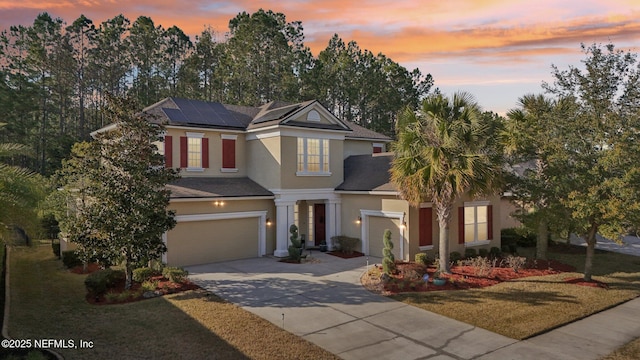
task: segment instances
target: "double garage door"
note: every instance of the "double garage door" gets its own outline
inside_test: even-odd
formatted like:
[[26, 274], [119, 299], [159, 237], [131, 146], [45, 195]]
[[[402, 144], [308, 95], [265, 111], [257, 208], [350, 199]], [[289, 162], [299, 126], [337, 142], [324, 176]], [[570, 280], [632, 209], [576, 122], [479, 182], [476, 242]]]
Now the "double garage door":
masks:
[[259, 257], [259, 217], [245, 218], [195, 221], [179, 222], [167, 235], [167, 264], [171, 266], [185, 266], [240, 259]]
[[368, 229], [369, 251], [370, 256], [380, 257], [384, 256], [382, 251], [384, 247], [383, 240], [384, 233], [387, 228], [391, 231], [391, 239], [394, 247], [392, 252], [394, 255], [396, 260], [401, 260], [404, 258], [400, 254], [400, 220], [395, 218], [391, 218], [376, 216], [369, 216], [368, 221]]

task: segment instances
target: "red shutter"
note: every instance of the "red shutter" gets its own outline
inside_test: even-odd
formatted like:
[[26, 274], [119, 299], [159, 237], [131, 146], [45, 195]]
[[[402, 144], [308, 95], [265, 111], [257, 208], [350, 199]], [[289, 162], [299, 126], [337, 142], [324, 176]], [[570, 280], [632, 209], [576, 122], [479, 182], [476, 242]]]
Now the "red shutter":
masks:
[[180, 167], [183, 168], [187, 168], [188, 166], [188, 154], [187, 141], [187, 137], [180, 137]]
[[463, 206], [458, 208], [458, 233], [459, 237], [458, 242], [459, 244], [463, 244], [465, 243], [464, 224], [464, 208]]
[[492, 205], [488, 205], [487, 210], [488, 231], [488, 240], [493, 240], [493, 212]]
[[208, 138], [202, 138], [202, 144], [201, 142], [202, 150], [202, 167], [205, 168], [209, 168], [209, 143]]
[[223, 147], [223, 168], [228, 169], [236, 169], [235, 156], [235, 145], [236, 141], [232, 139], [222, 139]]
[[432, 237], [433, 231], [433, 223], [432, 208], [419, 208], [419, 246], [426, 246], [433, 245], [433, 241]]
[[172, 161], [173, 156], [172, 151], [172, 136], [165, 136], [164, 143], [165, 168], [173, 168]]

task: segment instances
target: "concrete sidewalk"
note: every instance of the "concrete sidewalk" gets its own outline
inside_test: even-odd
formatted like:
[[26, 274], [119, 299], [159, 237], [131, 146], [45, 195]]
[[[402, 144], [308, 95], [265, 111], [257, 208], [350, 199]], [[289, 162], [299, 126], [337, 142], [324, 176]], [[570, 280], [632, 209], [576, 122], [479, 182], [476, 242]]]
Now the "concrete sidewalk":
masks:
[[[596, 359], [640, 335], [640, 299], [525, 341], [519, 341], [371, 293], [361, 286], [359, 279], [367, 266], [367, 258], [342, 259], [322, 253], [313, 253], [318, 262], [303, 264], [286, 264], [271, 258], [259, 258], [189, 267], [190, 279], [209, 291], [254, 313], [291, 332], [308, 340], [345, 359], [476, 359]], [[379, 263], [380, 258], [370, 258], [370, 264]]]

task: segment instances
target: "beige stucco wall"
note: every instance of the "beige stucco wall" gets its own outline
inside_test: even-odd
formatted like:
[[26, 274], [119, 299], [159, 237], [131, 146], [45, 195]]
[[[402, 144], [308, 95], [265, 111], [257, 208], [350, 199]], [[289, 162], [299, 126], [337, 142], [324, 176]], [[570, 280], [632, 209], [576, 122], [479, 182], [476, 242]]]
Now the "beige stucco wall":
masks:
[[[191, 171], [187, 169], [181, 169], [181, 176], [186, 177], [209, 177], [213, 176], [220, 177], [242, 177], [247, 176], [248, 172], [246, 150], [245, 134], [234, 132], [212, 131], [201, 129], [168, 128], [165, 135], [172, 136], [172, 160], [174, 169], [180, 167], [180, 137], [185, 137], [187, 132], [200, 133], [204, 133], [204, 137], [209, 138], [209, 168], [198, 171]], [[237, 135], [236, 144], [236, 164], [237, 172], [225, 172], [221, 171], [222, 165], [222, 134], [229, 135]]]
[[[280, 177], [281, 189], [303, 189], [334, 188], [343, 182], [344, 170], [342, 153], [343, 153], [343, 140], [329, 140], [329, 164], [330, 176], [302, 176], [296, 175], [297, 169], [297, 137], [284, 136], [280, 138], [281, 140], [281, 149], [282, 163]], [[277, 171], [277, 169], [273, 169], [270, 171]]]
[[402, 245], [401, 243], [400, 232], [401, 232], [399, 220], [394, 218], [387, 218], [375, 216], [370, 216], [368, 221], [369, 247], [369, 255], [375, 257], [382, 257], [383, 241], [385, 229], [389, 229], [391, 232], [391, 240], [394, 247], [392, 251], [396, 260], [402, 260], [406, 257], [400, 253], [402, 249], [406, 255], [407, 240], [406, 236], [402, 238]]
[[358, 155], [373, 154], [373, 143], [375, 143], [371, 141], [359, 140], [346, 139], [344, 142], [344, 146], [343, 157], [345, 159], [350, 156], [354, 155]]
[[513, 228], [522, 226], [521, 222], [512, 216], [513, 213], [515, 213], [521, 209], [508, 199], [504, 197], [500, 199], [500, 208], [501, 214], [500, 218], [501, 228]]
[[248, 176], [257, 183], [268, 189], [276, 189], [281, 188], [281, 177], [280, 173], [281, 155], [281, 146], [280, 137], [271, 137], [267, 138], [246, 141], [246, 145], [248, 154]]

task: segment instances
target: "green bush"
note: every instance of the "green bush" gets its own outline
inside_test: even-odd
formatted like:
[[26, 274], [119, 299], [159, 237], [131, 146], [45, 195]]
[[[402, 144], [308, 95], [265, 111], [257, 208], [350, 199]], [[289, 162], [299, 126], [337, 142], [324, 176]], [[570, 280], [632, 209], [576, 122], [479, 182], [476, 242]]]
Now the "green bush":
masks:
[[121, 270], [105, 269], [103, 270], [99, 270], [88, 275], [84, 281], [87, 291], [91, 293], [96, 295], [101, 294], [105, 292], [109, 289], [115, 286], [117, 282], [125, 278], [124, 271]]
[[428, 257], [426, 253], [416, 253], [415, 258], [415, 262], [419, 264], [428, 265], [429, 261]]
[[465, 258], [472, 258], [477, 256], [477, 250], [474, 248], [465, 248]]
[[61, 252], [60, 243], [58, 242], [52, 242], [52, 244], [51, 244], [54, 255], [59, 259], [61, 258]]
[[497, 247], [491, 247], [489, 254], [493, 257], [499, 257], [501, 254], [501, 249]]
[[83, 264], [77, 254], [74, 250], [67, 250], [69, 251], [64, 251], [61, 253], [62, 257], [63, 264], [68, 268], [72, 268]]
[[485, 248], [482, 248], [478, 250], [478, 253], [480, 257], [488, 257], [489, 253], [489, 250]]
[[298, 236], [298, 227], [293, 223], [290, 227], [289, 231], [291, 234], [290, 239], [291, 245], [288, 246], [289, 259], [295, 261], [299, 262], [301, 258], [302, 249], [302, 245], [301, 241]]
[[162, 275], [166, 278], [172, 282], [178, 283], [183, 281], [188, 275], [188, 271], [178, 267], [165, 267], [162, 271]]
[[337, 244], [342, 252], [348, 254], [352, 254], [360, 242], [360, 239], [342, 235], [340, 236], [336, 236], [332, 237], [333, 244]]
[[133, 270], [133, 275], [132, 279], [137, 282], [141, 283], [147, 280], [158, 273], [156, 271], [149, 267], [141, 267], [143, 268], [138, 268]]
[[383, 240], [384, 247], [383, 250], [383, 258], [382, 260], [383, 270], [385, 274], [390, 275], [396, 270], [395, 259], [392, 251], [394, 246], [391, 237], [391, 231], [387, 228], [384, 233]]
[[450, 261], [455, 263], [463, 258], [460, 252], [455, 251], [450, 253], [449, 258]]

